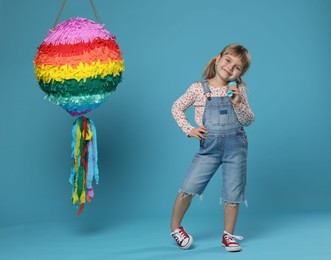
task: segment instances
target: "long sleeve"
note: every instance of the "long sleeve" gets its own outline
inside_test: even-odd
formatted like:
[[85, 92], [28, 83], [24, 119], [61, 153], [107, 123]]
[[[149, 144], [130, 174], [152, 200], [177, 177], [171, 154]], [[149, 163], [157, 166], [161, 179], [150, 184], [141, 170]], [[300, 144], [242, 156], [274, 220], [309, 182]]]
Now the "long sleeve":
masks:
[[245, 86], [239, 86], [240, 95], [241, 101], [239, 108], [234, 108], [235, 112], [240, 123], [244, 126], [248, 126], [254, 121], [255, 117], [249, 105], [247, 96], [245, 88]]
[[176, 122], [186, 135], [190, 134], [189, 133], [194, 127], [189, 123], [185, 114], [185, 112], [187, 108], [194, 104], [195, 101], [197, 96], [196, 90], [195, 90], [197, 86], [196, 84], [192, 84], [186, 92], [177, 100], [174, 103], [171, 110], [173, 116]]

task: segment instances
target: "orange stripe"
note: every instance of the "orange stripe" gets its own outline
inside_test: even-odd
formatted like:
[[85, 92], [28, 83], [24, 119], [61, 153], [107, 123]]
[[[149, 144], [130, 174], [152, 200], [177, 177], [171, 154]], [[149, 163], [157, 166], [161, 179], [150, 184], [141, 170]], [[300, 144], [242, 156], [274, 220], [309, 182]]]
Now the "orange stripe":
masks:
[[123, 59], [121, 53], [111, 50], [107, 47], [99, 47], [87, 52], [80, 55], [70, 56], [62, 56], [58, 53], [51, 55], [48, 53], [38, 53], [34, 61], [37, 66], [45, 65], [60, 66], [67, 65], [71, 65], [74, 69], [78, 66], [80, 62], [90, 64], [99, 60], [101, 64], [108, 63], [110, 58], [111, 61], [119, 61]]

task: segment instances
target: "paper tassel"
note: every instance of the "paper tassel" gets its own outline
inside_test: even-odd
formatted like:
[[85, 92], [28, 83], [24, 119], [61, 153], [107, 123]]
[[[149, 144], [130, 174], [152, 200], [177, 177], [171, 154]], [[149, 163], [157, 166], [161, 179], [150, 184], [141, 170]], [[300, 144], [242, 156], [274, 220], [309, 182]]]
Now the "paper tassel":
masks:
[[79, 206], [79, 210], [77, 214], [78, 216], [82, 213], [86, 201], [90, 202], [94, 195], [92, 183], [94, 179], [96, 184], [99, 184], [99, 174], [97, 162], [98, 161], [96, 129], [92, 121], [85, 117], [79, 117], [74, 122], [72, 130], [72, 142], [71, 147], [72, 151], [71, 155], [73, 162], [71, 173], [69, 181], [72, 185], [72, 201], [73, 205]]

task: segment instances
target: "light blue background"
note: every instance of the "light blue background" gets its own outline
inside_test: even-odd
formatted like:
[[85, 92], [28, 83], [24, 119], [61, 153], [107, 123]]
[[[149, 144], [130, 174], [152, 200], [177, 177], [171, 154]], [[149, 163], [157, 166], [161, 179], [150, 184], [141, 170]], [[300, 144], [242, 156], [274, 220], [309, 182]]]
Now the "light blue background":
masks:
[[[72, 118], [62, 109], [43, 99], [44, 94], [38, 87], [34, 74], [32, 61], [40, 44], [53, 24], [63, 1], [8, 1], [0, 0], [1, 54], [1, 148], [0, 227], [48, 221], [83, 223], [98, 223], [100, 229], [110, 223], [141, 218], [163, 217], [167, 226], [175, 196], [198, 145], [197, 140], [186, 138], [173, 119], [170, 110], [173, 103], [194, 82], [201, 79], [202, 70], [210, 58], [218, 54], [226, 44], [235, 42], [245, 45], [252, 55], [252, 66], [244, 78], [248, 86], [248, 98], [257, 120], [247, 130], [249, 137], [249, 156], [247, 196], [250, 208], [241, 210], [242, 217], [264, 214], [322, 212], [331, 212], [330, 136], [331, 122], [330, 82], [331, 56], [330, 14], [331, 2], [326, 0], [280, 0], [274, 1], [252, 0], [223, 1], [219, 0], [170, 0], [164, 1], [148, 0], [94, 1], [105, 28], [115, 35], [123, 53], [126, 68], [122, 82], [113, 96], [102, 106], [88, 115], [97, 127], [99, 151], [100, 185], [95, 188], [95, 198], [78, 220], [75, 216], [76, 209], [70, 205], [71, 187], [68, 182], [71, 161], [70, 152]], [[193, 203], [189, 216], [221, 216], [219, 200], [221, 182], [220, 171], [208, 186], [202, 203]], [[95, 19], [90, 3], [86, 1], [68, 1], [60, 21], [77, 16]], [[189, 110], [188, 116], [193, 125], [193, 111]]]

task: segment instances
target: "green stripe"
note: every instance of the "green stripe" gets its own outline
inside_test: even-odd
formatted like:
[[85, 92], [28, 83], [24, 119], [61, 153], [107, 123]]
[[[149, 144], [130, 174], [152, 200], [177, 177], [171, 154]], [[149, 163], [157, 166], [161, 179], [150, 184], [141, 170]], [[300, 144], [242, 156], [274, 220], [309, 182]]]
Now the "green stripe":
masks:
[[78, 185], [77, 193], [79, 198], [79, 200], [84, 188], [84, 175], [85, 171], [82, 163], [83, 159], [82, 157], [83, 155], [84, 145], [83, 128], [84, 130], [83, 121], [83, 117], [80, 117], [78, 120], [78, 127], [80, 128], [81, 132], [80, 142], [79, 153], [80, 160], [79, 164], [79, 168], [77, 180], [77, 187]]
[[56, 81], [52, 81], [48, 83], [44, 83], [43, 81], [39, 81], [40, 88], [46, 93], [53, 96], [57, 97], [61, 97], [82, 96], [87, 94], [90, 95], [97, 94], [101, 94], [113, 92], [116, 90], [116, 86], [121, 82], [121, 74], [115, 77], [108, 75], [102, 79], [100, 75], [95, 78], [87, 78], [85, 82], [82, 80], [78, 81], [74, 79], [70, 80], [66, 80], [62, 82]]
[[107, 93], [103, 94], [97, 94], [93, 95], [77, 96], [66, 97], [58, 96], [54, 96], [51, 94], [47, 96], [46, 96], [48, 100], [58, 105], [63, 105], [74, 104], [78, 106], [78, 105], [87, 104], [94, 104], [103, 102], [103, 101], [109, 97], [112, 93]]

